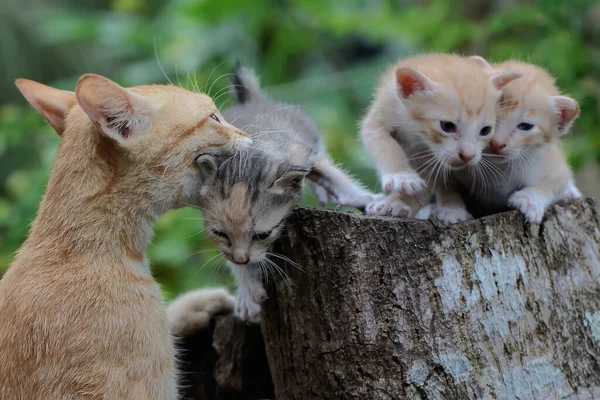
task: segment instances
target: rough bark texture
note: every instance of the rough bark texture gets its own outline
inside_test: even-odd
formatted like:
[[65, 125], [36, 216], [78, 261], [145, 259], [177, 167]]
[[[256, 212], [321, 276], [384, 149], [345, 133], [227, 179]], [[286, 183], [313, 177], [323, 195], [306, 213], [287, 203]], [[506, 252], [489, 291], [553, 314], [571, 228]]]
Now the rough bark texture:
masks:
[[259, 324], [246, 324], [230, 315], [217, 317], [211, 322], [210, 328], [195, 333], [182, 339], [179, 344], [180, 350], [181, 392], [180, 399], [193, 400], [247, 400], [270, 399], [274, 397], [272, 383]]
[[442, 229], [429, 222], [375, 218], [332, 210], [297, 209], [289, 221], [286, 234], [275, 249], [301, 264], [305, 271], [301, 272], [289, 266], [285, 267], [295, 286], [290, 288], [282, 282], [271, 284], [263, 316], [262, 328], [277, 399], [552, 399], [557, 398], [600, 399], [600, 231], [599, 218], [591, 201], [582, 201], [567, 207], [557, 206], [548, 212], [541, 226], [527, 224], [518, 212], [509, 212]]

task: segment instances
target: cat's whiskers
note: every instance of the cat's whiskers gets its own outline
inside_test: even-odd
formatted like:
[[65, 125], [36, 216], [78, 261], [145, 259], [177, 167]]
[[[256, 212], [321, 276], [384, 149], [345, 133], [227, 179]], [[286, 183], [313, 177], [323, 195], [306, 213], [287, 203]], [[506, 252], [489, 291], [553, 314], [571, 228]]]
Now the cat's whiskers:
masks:
[[167, 75], [160, 61], [157, 49], [156, 41], [156, 37], [154, 37], [154, 50], [156, 59], [159, 67], [164, 76], [169, 83], [170, 84], [175, 87]]
[[209, 263], [216, 258], [220, 256], [223, 257], [221, 252], [219, 252], [219, 253], [211, 257], [207, 260], [205, 262], [194, 274], [195, 277], [208, 263]]
[[279, 253], [269, 252], [265, 254], [269, 255], [267, 256], [272, 256], [282, 260], [288, 263], [293, 267], [300, 271], [300, 272], [304, 273], [306, 272], [303, 266], [284, 255]]
[[[205, 84], [203, 89], [204, 93], [209, 94], [210, 90], [207, 92], [207, 87], [214, 72], [223, 65], [226, 61], [223, 61], [213, 68], [213, 69], [206, 80]], [[212, 86], [211, 84], [211, 88], [212, 90]], [[213, 83], [214, 85], [214, 80]]]

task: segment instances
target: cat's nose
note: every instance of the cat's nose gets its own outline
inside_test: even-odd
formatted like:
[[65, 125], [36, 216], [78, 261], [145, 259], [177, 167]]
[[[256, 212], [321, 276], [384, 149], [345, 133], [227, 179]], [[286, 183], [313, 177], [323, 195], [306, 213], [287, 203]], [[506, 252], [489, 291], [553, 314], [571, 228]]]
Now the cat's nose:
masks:
[[468, 153], [465, 152], [460, 150], [459, 155], [460, 160], [466, 163], [473, 159], [475, 155], [476, 154]]
[[503, 149], [507, 146], [506, 145], [505, 143], [500, 143], [496, 141], [492, 140], [492, 141], [490, 144], [491, 148], [495, 151], [498, 151]]
[[238, 264], [247, 264], [249, 261], [249, 257], [243, 250], [235, 249], [232, 256], [234, 262]]

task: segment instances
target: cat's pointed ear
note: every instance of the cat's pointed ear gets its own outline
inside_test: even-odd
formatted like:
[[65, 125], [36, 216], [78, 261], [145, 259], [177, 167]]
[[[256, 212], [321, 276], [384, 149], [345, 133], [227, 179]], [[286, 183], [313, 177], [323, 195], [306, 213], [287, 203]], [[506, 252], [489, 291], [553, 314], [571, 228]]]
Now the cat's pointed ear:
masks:
[[492, 67], [483, 57], [476, 55], [474, 56], [470, 56], [469, 59], [474, 61], [478, 63], [481, 67], [487, 69], [491, 69]]
[[18, 88], [27, 100], [44, 118], [54, 129], [61, 137], [65, 128], [65, 119], [68, 112], [72, 106], [76, 104], [76, 100], [75, 93], [57, 89], [26, 79], [17, 79], [15, 83]]
[[217, 162], [214, 155], [210, 154], [204, 154], [199, 156], [196, 160], [196, 164], [200, 171], [200, 178], [202, 187], [206, 187], [214, 182], [218, 169]]
[[281, 194], [292, 192], [293, 193], [301, 192], [304, 186], [304, 180], [306, 176], [310, 170], [307, 168], [302, 168], [300, 167], [289, 170], [285, 172], [273, 183], [272, 188], [276, 193]]
[[77, 101], [95, 125], [106, 135], [120, 143], [145, 132], [151, 127], [154, 108], [143, 96], [126, 89], [106, 78], [95, 74], [86, 74], [77, 82], [76, 93]]
[[552, 99], [555, 108], [555, 112], [558, 119], [558, 129], [561, 136], [567, 133], [572, 123], [576, 118], [579, 114], [579, 106], [576, 100], [569, 97], [563, 96], [554, 96]]
[[415, 94], [426, 94], [430, 92], [434, 89], [435, 83], [427, 77], [413, 68], [406, 67], [396, 69], [396, 79], [398, 94], [403, 98], [407, 98]]
[[516, 72], [507, 72], [491, 76], [490, 81], [494, 87], [498, 90], [500, 90], [509, 83], [516, 79], [520, 78], [523, 74]]

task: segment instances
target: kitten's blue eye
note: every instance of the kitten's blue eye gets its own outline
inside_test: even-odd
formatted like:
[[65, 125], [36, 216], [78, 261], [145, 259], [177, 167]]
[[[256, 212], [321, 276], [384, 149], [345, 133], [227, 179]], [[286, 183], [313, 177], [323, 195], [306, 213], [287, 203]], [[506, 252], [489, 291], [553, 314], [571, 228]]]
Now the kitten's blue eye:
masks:
[[210, 118], [211, 117], [214, 120], [220, 123], [221, 123], [221, 121], [219, 117], [215, 114], [211, 114]]
[[490, 134], [491, 132], [491, 126], [487, 126], [483, 128], [482, 128], [480, 132], [480, 136], [486, 136]]
[[440, 126], [443, 131], [449, 133], [455, 132], [456, 130], [456, 126], [453, 122], [445, 121], [440, 121]]
[[521, 123], [516, 127], [520, 130], [527, 131], [531, 130], [534, 126], [533, 124], [527, 123]]
[[258, 233], [253, 236], [253, 240], [258, 240], [263, 241], [267, 239], [271, 236], [272, 231], [268, 231], [270, 232], [266, 232]]

